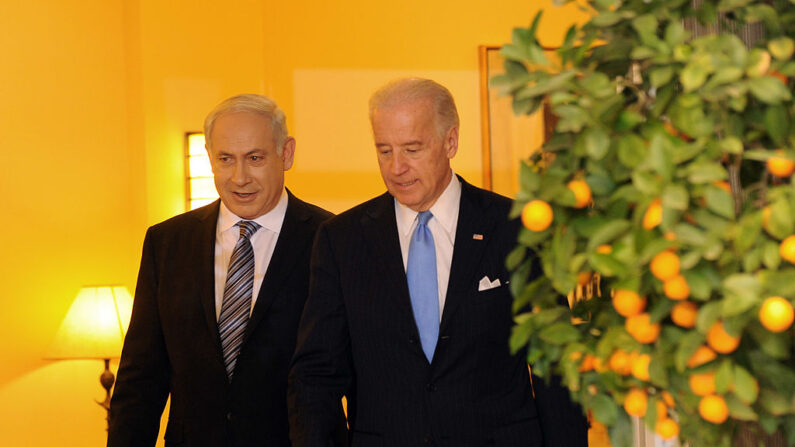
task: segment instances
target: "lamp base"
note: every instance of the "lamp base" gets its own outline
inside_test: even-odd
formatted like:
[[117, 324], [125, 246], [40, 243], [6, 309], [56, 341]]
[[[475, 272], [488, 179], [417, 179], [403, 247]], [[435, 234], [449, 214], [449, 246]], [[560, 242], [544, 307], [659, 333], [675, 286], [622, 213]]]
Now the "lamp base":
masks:
[[111, 390], [115, 381], [115, 376], [110, 370], [109, 365], [110, 359], [103, 359], [104, 361], [105, 368], [100, 377], [100, 382], [102, 386], [106, 391], [106, 396], [104, 401], [96, 401], [98, 405], [99, 405], [106, 410], [106, 432], [109, 428], [109, 421], [110, 413], [109, 415], [111, 395]]

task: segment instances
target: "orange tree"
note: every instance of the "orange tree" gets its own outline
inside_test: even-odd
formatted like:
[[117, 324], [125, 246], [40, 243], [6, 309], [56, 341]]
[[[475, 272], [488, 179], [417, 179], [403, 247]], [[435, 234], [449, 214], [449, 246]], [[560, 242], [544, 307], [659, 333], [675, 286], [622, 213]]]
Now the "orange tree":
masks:
[[[510, 342], [514, 351], [526, 346], [528, 360], [541, 378], [559, 374], [577, 402], [609, 428], [614, 447], [631, 445], [630, 414], [644, 418], [647, 425], [665, 438], [679, 437], [694, 446], [729, 446], [740, 425], [784, 435], [789, 444], [795, 444], [795, 361], [792, 355], [792, 302], [795, 297], [795, 215], [793, 100], [795, 8], [793, 1], [704, 0], [697, 9], [686, 0], [592, 0], [580, 5], [591, 12], [591, 20], [569, 28], [553, 61], [542, 49], [536, 36], [540, 13], [528, 28], [514, 29], [512, 43], [502, 47], [506, 72], [491, 82], [511, 96], [515, 114], [530, 114], [545, 104], [557, 119], [554, 133], [539, 153], [523, 163], [513, 217], [521, 216], [524, 224], [517, 246], [506, 261], [513, 273], [510, 285], [515, 296], [516, 324]], [[750, 26], [760, 31], [760, 38], [748, 46], [730, 32], [693, 38], [682, 25], [687, 19], [709, 26], [720, 22], [724, 29]], [[576, 302], [570, 310], [558, 305], [558, 299], [592, 276], [600, 278], [597, 296]], [[530, 280], [533, 262], [540, 262], [544, 276]]]

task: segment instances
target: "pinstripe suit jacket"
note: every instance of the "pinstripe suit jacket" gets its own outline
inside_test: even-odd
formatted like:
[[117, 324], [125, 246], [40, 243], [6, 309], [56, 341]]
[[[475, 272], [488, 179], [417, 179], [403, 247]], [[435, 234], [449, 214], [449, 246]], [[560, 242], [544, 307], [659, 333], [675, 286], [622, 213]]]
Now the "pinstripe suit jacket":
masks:
[[[411, 305], [400, 249], [392, 196], [385, 194], [325, 222], [317, 233], [311, 264], [310, 292], [299, 329], [299, 337], [289, 381], [290, 436], [294, 447], [326, 447], [332, 429], [334, 404], [344, 394], [348, 395], [352, 445], [400, 447], [430, 445], [457, 447], [472, 446], [587, 446], [587, 427], [581, 411], [570, 403], [568, 393], [559, 387], [547, 387], [538, 379], [534, 400], [526, 363], [521, 356], [511, 356], [507, 345], [512, 321], [512, 299], [506, 284], [509, 278], [503, 261], [515, 242], [519, 224], [507, 220], [511, 200], [470, 185], [462, 181], [462, 195], [447, 297], [440, 325], [440, 335], [433, 360], [430, 365], [422, 351]], [[482, 277], [499, 278], [503, 286], [479, 293], [478, 284]]]
[[[108, 447], [154, 446], [165, 402], [170, 393], [171, 403], [165, 441], [166, 446], [240, 447], [245, 446], [289, 446], [286, 404], [286, 383], [289, 364], [294, 349], [298, 323], [307, 296], [311, 245], [319, 224], [332, 214], [298, 199], [288, 191], [288, 204], [283, 225], [248, 325], [232, 380], [227, 380], [216, 320], [214, 277], [215, 233], [220, 201], [178, 216], [150, 228], [146, 235], [130, 325], [125, 341], [115, 389], [112, 397]], [[338, 407], [338, 428], [345, 429]]]

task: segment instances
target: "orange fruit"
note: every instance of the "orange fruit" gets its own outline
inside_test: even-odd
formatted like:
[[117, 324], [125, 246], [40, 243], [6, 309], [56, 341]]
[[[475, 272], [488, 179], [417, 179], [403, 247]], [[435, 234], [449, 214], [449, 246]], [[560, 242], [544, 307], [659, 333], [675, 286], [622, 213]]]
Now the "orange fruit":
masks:
[[523, 209], [521, 217], [524, 226], [532, 231], [539, 232], [548, 228], [553, 220], [553, 210], [547, 202], [540, 200], [534, 200], [527, 203]]
[[731, 187], [729, 183], [725, 181], [717, 181], [713, 182], [713, 185], [729, 193], [731, 193]]
[[649, 313], [642, 313], [628, 317], [625, 322], [625, 328], [629, 334], [639, 342], [641, 343], [648, 344], [653, 342], [658, 338], [661, 328], [659, 323], [651, 324]]
[[726, 332], [721, 321], [717, 321], [710, 329], [707, 334], [707, 344], [716, 352], [725, 354], [733, 352], [739, 345], [740, 341], [740, 337], [736, 337], [731, 335]]
[[614, 352], [610, 357], [608, 361], [609, 368], [615, 372], [621, 375], [629, 375], [631, 367], [630, 356], [624, 351], [619, 349]]
[[657, 421], [664, 419], [668, 417], [667, 410], [668, 408], [666, 404], [661, 400], [656, 400], [655, 403], [656, 414], [655, 415]]
[[795, 317], [795, 313], [793, 307], [789, 301], [779, 296], [773, 296], [765, 299], [759, 311], [759, 319], [763, 326], [772, 332], [782, 332], [788, 329], [792, 324]]
[[768, 227], [770, 216], [772, 211], [770, 207], [769, 206], [765, 206], [762, 210], [762, 222], [763, 228], [767, 229]]
[[640, 354], [632, 358], [631, 368], [631, 372], [632, 376], [640, 380], [645, 381], [650, 381], [649, 368], [651, 358], [649, 354]]
[[615, 292], [612, 301], [617, 312], [624, 317], [628, 317], [639, 314], [641, 312], [645, 309], [646, 301], [645, 297], [640, 297], [635, 291], [620, 289]]
[[781, 73], [774, 69], [770, 69], [767, 74], [775, 78], [779, 79], [782, 83], [786, 85], [787, 83], [787, 76], [782, 73]]
[[634, 416], [641, 417], [645, 415], [648, 403], [648, 397], [645, 390], [638, 388], [632, 388], [627, 395], [624, 402], [624, 408], [627, 414]]
[[699, 366], [709, 362], [717, 358], [717, 354], [713, 350], [706, 346], [702, 344], [691, 356], [686, 363], [689, 368], [695, 368]]
[[677, 275], [665, 281], [663, 285], [663, 291], [667, 297], [673, 300], [683, 300], [689, 297], [690, 291], [688, 283], [682, 275]]
[[598, 372], [603, 372], [606, 370], [605, 365], [603, 361], [600, 357], [594, 357], [593, 360], [593, 369]]
[[699, 414], [706, 420], [715, 424], [722, 424], [728, 417], [728, 407], [725, 401], [721, 396], [715, 395], [710, 395], [702, 398], [698, 406]]
[[607, 244], [602, 244], [604, 245], [601, 245], [596, 248], [596, 252], [602, 254], [611, 254], [612, 252], [612, 246], [611, 246]]
[[579, 272], [577, 275], [577, 281], [578, 285], [583, 286], [584, 286], [588, 285], [591, 281], [592, 276], [592, 272]]
[[581, 180], [571, 180], [567, 185], [568, 189], [572, 191], [575, 197], [576, 203], [574, 206], [576, 208], [583, 208], [589, 205], [592, 199], [592, 192], [589, 186], [585, 181]]
[[661, 395], [662, 399], [668, 407], [674, 407], [675, 403], [675, 402], [672, 395], [667, 391], [662, 391]]
[[595, 362], [595, 358], [594, 356], [590, 354], [586, 354], [583, 360], [578, 369], [579, 372], [586, 372], [594, 369]]
[[680, 259], [674, 252], [667, 250], [659, 253], [652, 258], [650, 265], [650, 269], [653, 275], [661, 281], [665, 281], [678, 275], [680, 271]]
[[659, 225], [662, 221], [662, 207], [660, 199], [654, 199], [649, 206], [646, 211], [644, 215], [642, 224], [644, 229], [650, 230]]
[[784, 239], [781, 243], [779, 249], [780, 256], [791, 263], [795, 264], [795, 235], [791, 235]]
[[674, 241], [676, 240], [676, 236], [674, 232], [670, 231], [668, 231], [663, 235], [664, 239], [668, 240], [669, 241]]
[[663, 440], [669, 440], [674, 438], [678, 436], [680, 430], [678, 424], [672, 418], [665, 418], [657, 421], [655, 427], [655, 433], [660, 436]]
[[[784, 178], [790, 177], [795, 171], [795, 162], [792, 161], [784, 157], [778, 156], [772, 156], [767, 161], [767, 167], [771, 174], [777, 177]], [[777, 153], [781, 153], [780, 149]]]
[[714, 371], [703, 373], [691, 374], [689, 378], [689, 385], [694, 394], [701, 396], [706, 396], [715, 393], [715, 375]]
[[673, 306], [671, 313], [671, 318], [674, 323], [683, 328], [693, 328], [696, 323], [698, 312], [698, 306], [690, 301], [682, 301]]

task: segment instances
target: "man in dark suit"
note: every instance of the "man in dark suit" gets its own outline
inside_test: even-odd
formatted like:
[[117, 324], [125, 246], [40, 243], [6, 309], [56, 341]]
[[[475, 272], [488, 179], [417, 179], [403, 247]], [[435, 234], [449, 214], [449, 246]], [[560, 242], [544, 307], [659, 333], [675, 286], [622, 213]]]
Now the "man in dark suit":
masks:
[[587, 425], [580, 409], [572, 404], [566, 390], [535, 379], [533, 391], [524, 355], [511, 356], [507, 345], [512, 324], [512, 302], [504, 260], [515, 244], [519, 223], [508, 221], [511, 200], [472, 186], [451, 172], [450, 162], [458, 148], [458, 116], [452, 96], [446, 88], [430, 80], [408, 79], [389, 83], [374, 94], [370, 102], [370, 116], [380, 170], [388, 192], [325, 222], [318, 231], [311, 264], [310, 294], [301, 321], [288, 392], [293, 447], [325, 447], [333, 431], [335, 402], [346, 393], [353, 446], [559, 446], [587, 446]]
[[[307, 295], [311, 245], [319, 224], [331, 214], [298, 199], [284, 188], [284, 172], [292, 166], [296, 141], [287, 134], [284, 114], [272, 100], [259, 95], [239, 95], [220, 103], [205, 119], [206, 144], [220, 200], [151, 227], [146, 234], [130, 326], [126, 336], [117, 380], [111, 403], [108, 447], [155, 446], [162, 411], [170, 393], [171, 403], [165, 438], [165, 445], [229, 447], [258, 446], [289, 446], [286, 401], [286, 385], [289, 363], [294, 350], [298, 323]], [[337, 410], [337, 434], [346, 434], [340, 405]]]

